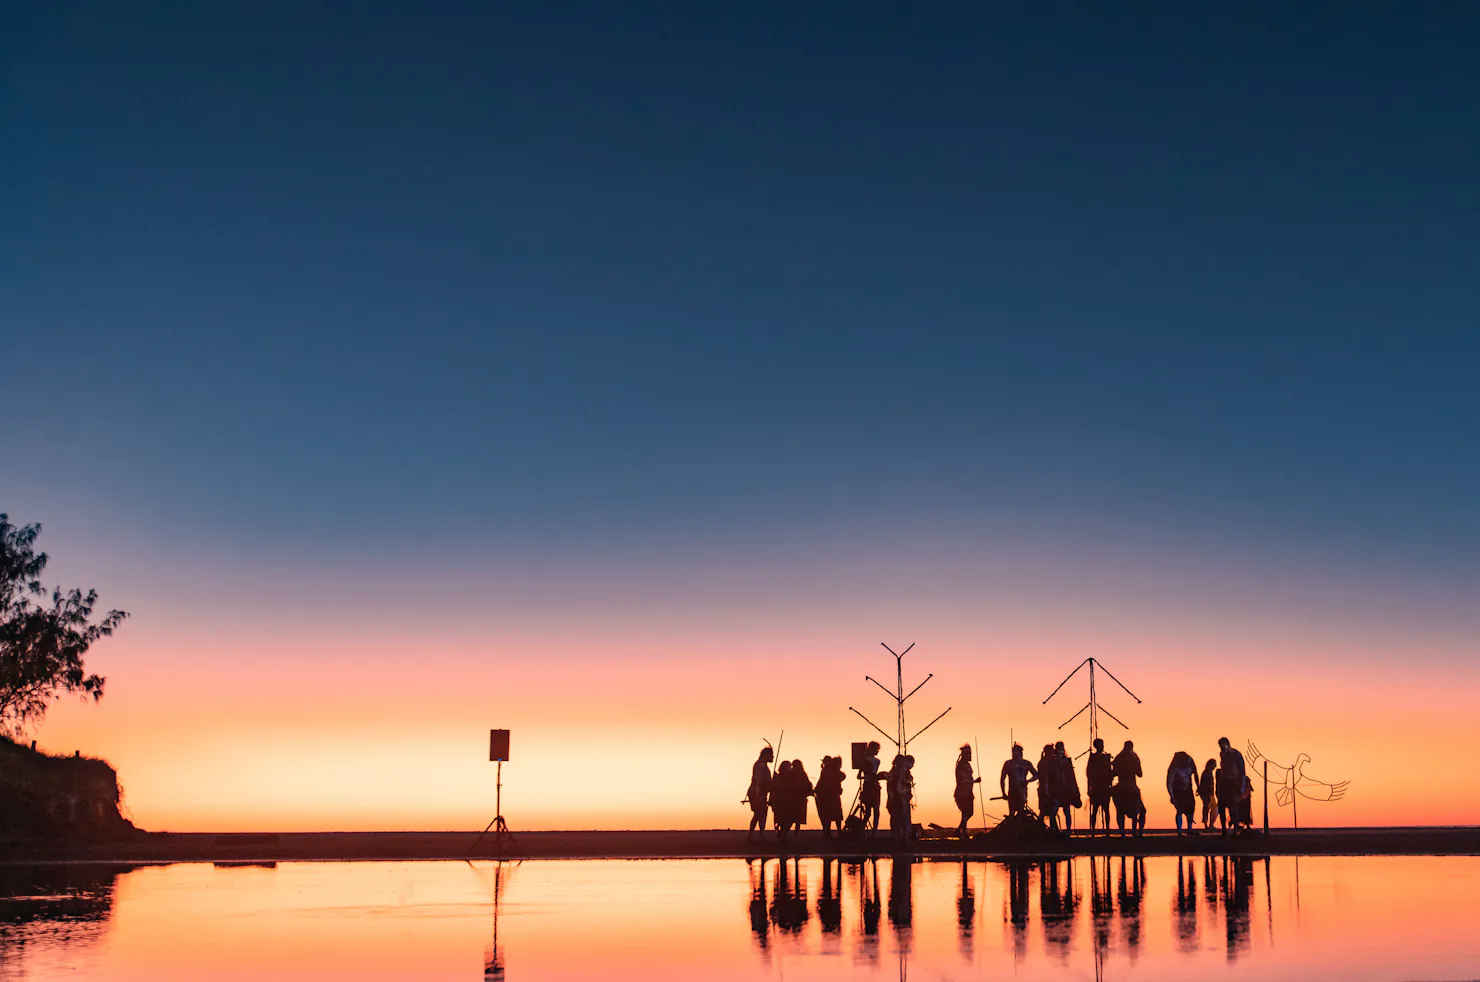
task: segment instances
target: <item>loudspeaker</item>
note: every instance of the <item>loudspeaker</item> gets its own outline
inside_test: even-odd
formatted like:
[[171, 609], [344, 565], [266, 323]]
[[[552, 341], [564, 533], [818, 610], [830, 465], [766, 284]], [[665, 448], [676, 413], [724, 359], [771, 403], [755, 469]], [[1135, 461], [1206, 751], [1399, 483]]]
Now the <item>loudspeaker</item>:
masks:
[[495, 729], [490, 731], [491, 738], [490, 743], [490, 761], [508, 761], [510, 749], [510, 731], [506, 729]]
[[867, 749], [868, 744], [864, 742], [855, 742], [851, 744], [851, 769], [856, 770], [862, 770], [865, 766], [865, 761], [868, 757]]

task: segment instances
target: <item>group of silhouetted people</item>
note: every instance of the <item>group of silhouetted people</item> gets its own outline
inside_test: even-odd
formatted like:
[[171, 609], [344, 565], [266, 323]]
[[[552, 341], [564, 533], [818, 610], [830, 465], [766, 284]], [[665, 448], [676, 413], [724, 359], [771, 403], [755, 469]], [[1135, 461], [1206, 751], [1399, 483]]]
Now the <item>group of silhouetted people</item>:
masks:
[[[768, 746], [761, 751], [752, 768], [752, 777], [745, 799], [753, 811], [746, 838], [763, 837], [769, 812], [779, 841], [785, 842], [789, 834], [807, 824], [808, 797], [815, 799], [824, 837], [833, 838], [842, 835], [845, 824], [842, 803], [843, 785], [846, 779], [841, 757], [823, 756], [817, 783], [811, 781], [801, 760], [783, 761], [771, 772], [775, 752]], [[878, 830], [881, 800], [888, 812], [891, 835], [901, 842], [908, 838], [912, 825], [913, 774], [914, 757], [897, 754], [888, 770], [881, 769], [878, 742], [870, 742], [858, 773], [860, 784], [857, 808], [852, 819], [858, 832]]]
[[[1194, 759], [1186, 751], [1177, 751], [1168, 767], [1165, 787], [1175, 811], [1177, 834], [1194, 833], [1198, 798], [1202, 801], [1202, 827], [1211, 829], [1216, 815], [1225, 833], [1252, 826], [1252, 783], [1246, 774], [1243, 755], [1231, 746], [1227, 738], [1219, 738], [1219, 759], [1209, 759], [1200, 776]], [[1140, 835], [1146, 827], [1147, 809], [1138, 783], [1144, 772], [1132, 741], [1126, 741], [1121, 752], [1113, 756], [1104, 750], [1104, 740], [1096, 739], [1086, 765], [1086, 779], [1090, 810], [1089, 828], [1110, 830], [1110, 811], [1113, 804], [1118, 831]], [[1027, 784], [1038, 781], [1039, 818], [1052, 828], [1071, 828], [1072, 808], [1081, 806], [1079, 788], [1072, 763], [1061, 743], [1045, 746], [1037, 768], [1024, 759], [1021, 746], [1014, 745], [1012, 758], [1003, 765], [1001, 780], [1010, 815], [1023, 814], [1027, 803]]]
[[[859, 834], [877, 831], [883, 803], [894, 840], [904, 843], [912, 834], [913, 756], [896, 755], [887, 771], [881, 767], [878, 742], [871, 742], [856, 771], [860, 782], [855, 810], [845, 819], [842, 801], [845, 778], [842, 757], [824, 756], [816, 783], [811, 780], [801, 760], [782, 761], [773, 773], [774, 750], [766, 746], [755, 761], [746, 799], [753, 811], [747, 838], [763, 836], [769, 813], [780, 842], [808, 823], [808, 798], [814, 798], [825, 838], [836, 838], [846, 830]], [[1219, 822], [1225, 835], [1252, 826], [1252, 789], [1242, 754], [1221, 737], [1218, 758], [1208, 760], [1200, 774], [1192, 755], [1178, 750], [1167, 768], [1166, 789], [1175, 812], [1177, 834], [1195, 834], [1199, 799], [1203, 829]], [[1062, 742], [1045, 745], [1036, 765], [1025, 758], [1022, 746], [1015, 744], [999, 775], [999, 787], [1010, 817], [1031, 814], [1028, 804], [1029, 784], [1037, 783], [1037, 818], [1051, 829], [1071, 830], [1074, 810], [1084, 805], [1076, 769]], [[1104, 740], [1095, 739], [1085, 769], [1090, 829], [1110, 830], [1110, 812], [1113, 804], [1117, 830], [1139, 836], [1146, 828], [1147, 810], [1139, 784], [1144, 770], [1131, 740], [1114, 756], [1104, 750]], [[955, 767], [954, 801], [961, 815], [957, 834], [964, 839], [975, 808], [980, 777], [974, 773], [971, 746], [962, 745]]]

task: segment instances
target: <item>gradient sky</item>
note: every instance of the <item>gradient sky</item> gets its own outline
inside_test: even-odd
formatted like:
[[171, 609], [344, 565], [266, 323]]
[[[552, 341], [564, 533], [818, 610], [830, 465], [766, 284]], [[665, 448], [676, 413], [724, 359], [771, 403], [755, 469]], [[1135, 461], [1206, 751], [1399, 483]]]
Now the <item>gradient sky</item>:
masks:
[[1099, 655], [1145, 700], [1122, 714], [1154, 775], [1176, 748], [1205, 760], [1223, 733], [1355, 784], [1327, 822], [1480, 822], [1480, 764], [1474, 761], [1480, 571], [1480, 125], [1480, 9], [1465, 4], [1147, 5], [1130, 14], [1065, 6], [719, 5], [243, 5], [13, 5], [0, 14], [0, 322], [6, 364], [0, 511], [44, 524], [53, 580], [95, 587], [134, 618], [92, 657], [111, 685], [101, 706], [62, 705], [36, 735], [44, 747], [102, 754], [119, 766], [134, 817], [151, 828], [479, 827], [490, 807], [486, 728], [514, 727], [516, 826], [734, 824], [758, 738], [780, 731], [809, 765], [863, 737], [846, 707], [885, 712], [863, 675], [891, 668], [878, 642], [919, 643], [915, 674], [937, 672], [918, 709], [956, 707], [918, 750], [925, 818], [947, 822], [954, 746], [977, 735], [995, 763], [1010, 731], [1040, 745], [1077, 702], [1038, 703], [1080, 658]]

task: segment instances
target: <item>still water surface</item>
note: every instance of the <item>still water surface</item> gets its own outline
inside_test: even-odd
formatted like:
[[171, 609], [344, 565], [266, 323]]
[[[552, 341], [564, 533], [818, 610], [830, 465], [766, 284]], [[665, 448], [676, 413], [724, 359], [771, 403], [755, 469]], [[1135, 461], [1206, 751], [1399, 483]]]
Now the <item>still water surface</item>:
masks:
[[1378, 857], [1374, 858], [1079, 860], [1055, 863], [839, 863], [835, 861], [541, 861], [497, 868], [491, 863], [291, 863], [271, 867], [221, 868], [200, 864], [134, 868], [81, 865], [0, 869], [0, 979], [215, 980], [645, 980], [1042, 979], [1264, 979], [1451, 980], [1480, 977], [1480, 858]]

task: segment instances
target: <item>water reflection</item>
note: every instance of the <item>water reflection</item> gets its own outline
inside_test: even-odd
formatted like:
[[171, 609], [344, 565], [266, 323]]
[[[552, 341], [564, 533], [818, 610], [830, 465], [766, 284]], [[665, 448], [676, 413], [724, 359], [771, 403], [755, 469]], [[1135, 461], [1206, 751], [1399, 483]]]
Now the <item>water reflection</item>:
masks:
[[68, 946], [85, 947], [97, 944], [103, 937], [112, 912], [117, 878], [135, 867], [124, 865], [76, 865], [0, 867], [0, 976], [10, 977], [9, 967], [23, 966], [29, 949], [38, 946]]
[[[1038, 938], [1047, 961], [1068, 968], [1073, 964], [1082, 913], [1087, 914], [1086, 929], [1097, 977], [1103, 977], [1104, 965], [1114, 955], [1135, 966], [1146, 940], [1145, 901], [1150, 885], [1145, 858], [1099, 857], [1078, 859], [996, 862], [953, 862], [957, 950], [965, 963], [974, 962], [979, 914], [977, 876], [982, 871], [1001, 892], [1006, 941], [1016, 963], [1028, 961], [1033, 937]], [[1249, 950], [1249, 913], [1254, 884], [1254, 859], [1215, 857], [1199, 859], [1180, 857], [1162, 862], [1171, 864], [1170, 929], [1173, 951], [1192, 957], [1204, 949], [1203, 926], [1221, 924], [1224, 957], [1231, 963]], [[855, 963], [877, 964], [880, 952], [880, 860], [845, 864], [819, 859], [822, 887], [815, 900], [823, 935], [845, 938], [844, 893], [850, 888], [856, 893], [857, 915], [853, 933]], [[799, 859], [777, 860], [769, 894], [764, 861], [751, 861], [749, 922], [757, 946], [764, 951], [773, 931], [795, 935], [809, 922], [809, 901], [806, 877]], [[939, 865], [917, 861], [888, 861], [888, 919], [903, 973], [913, 946], [916, 870]]]
[[[461, 863], [283, 863], [276, 870], [223, 868], [202, 864], [139, 868], [82, 866], [0, 868], [0, 978], [47, 982], [80, 977], [130, 982], [222, 977], [222, 952], [230, 952], [231, 978], [446, 982], [513, 977], [554, 982], [607, 978], [668, 982], [698, 978], [735, 982], [904, 978], [1016, 978], [1025, 982], [1131, 978], [1312, 979], [1471, 978], [1480, 959], [1480, 939], [1468, 927], [1480, 913], [1480, 858], [1302, 859], [1304, 917], [1297, 911], [1293, 859], [1197, 858], [917, 862], [753, 859], [655, 863], [540, 861], [512, 867]], [[1256, 909], [1264, 908], [1267, 930], [1251, 930]]]

